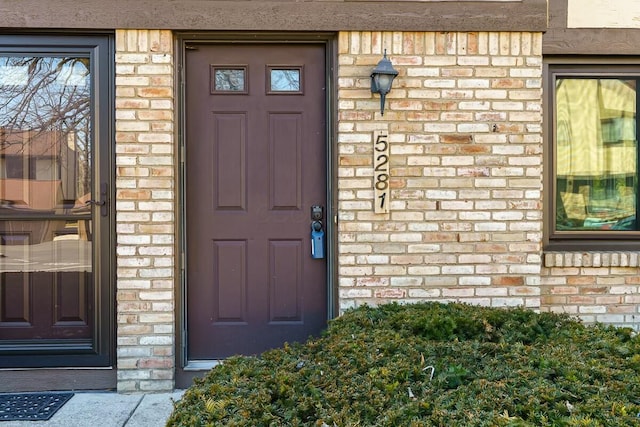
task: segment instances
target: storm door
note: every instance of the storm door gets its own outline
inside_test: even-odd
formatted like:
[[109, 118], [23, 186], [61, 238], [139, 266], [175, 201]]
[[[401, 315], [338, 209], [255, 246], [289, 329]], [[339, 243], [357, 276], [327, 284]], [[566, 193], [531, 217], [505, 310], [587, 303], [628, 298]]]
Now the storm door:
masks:
[[42, 38], [35, 36], [0, 38], [0, 367], [101, 366], [110, 364], [109, 220], [110, 216], [108, 154], [109, 150], [108, 119], [110, 115], [108, 38]]

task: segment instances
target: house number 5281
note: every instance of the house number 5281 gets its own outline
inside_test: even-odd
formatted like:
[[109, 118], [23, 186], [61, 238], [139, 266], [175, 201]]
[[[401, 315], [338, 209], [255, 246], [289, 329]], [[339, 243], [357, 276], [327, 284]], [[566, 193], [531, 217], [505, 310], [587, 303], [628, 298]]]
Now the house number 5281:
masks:
[[390, 184], [389, 149], [388, 136], [386, 131], [374, 131], [374, 138], [373, 162], [374, 168], [374, 213], [388, 213], [390, 201]]

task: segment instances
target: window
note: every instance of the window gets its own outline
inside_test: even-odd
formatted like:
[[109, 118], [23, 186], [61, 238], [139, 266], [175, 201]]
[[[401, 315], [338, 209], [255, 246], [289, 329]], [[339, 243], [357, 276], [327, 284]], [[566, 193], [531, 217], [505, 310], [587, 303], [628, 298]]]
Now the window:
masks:
[[302, 94], [302, 66], [283, 67], [267, 66], [267, 72], [268, 88], [267, 93], [271, 94], [278, 93], [285, 93]]
[[548, 181], [547, 215], [548, 243], [589, 241], [596, 248], [607, 250], [606, 241], [636, 241], [640, 246], [640, 225], [638, 221], [638, 160], [639, 156], [636, 112], [638, 103], [638, 91], [640, 79], [640, 67], [620, 66], [597, 67], [559, 66], [549, 66], [547, 93], [550, 119], [549, 145], [552, 175]]
[[211, 93], [247, 94], [248, 92], [246, 74], [247, 76], [247, 66], [220, 66], [212, 65], [211, 68], [212, 84]]

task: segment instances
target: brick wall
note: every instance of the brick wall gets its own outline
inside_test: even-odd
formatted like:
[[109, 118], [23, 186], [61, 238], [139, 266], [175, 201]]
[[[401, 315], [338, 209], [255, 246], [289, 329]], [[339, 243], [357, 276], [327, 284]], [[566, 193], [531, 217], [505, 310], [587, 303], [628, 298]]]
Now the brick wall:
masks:
[[577, 316], [589, 323], [596, 322], [632, 327], [636, 329], [640, 328], [640, 258], [638, 252], [608, 252], [602, 253], [593, 252], [589, 253], [549, 253], [545, 254], [541, 280], [542, 310], [567, 313]]
[[174, 107], [172, 34], [168, 31], [140, 30], [121, 30], [116, 32], [116, 148], [117, 304], [117, 349], [118, 391], [129, 392], [172, 389], [174, 374], [174, 285], [174, 211], [175, 207], [174, 174]]
[[[389, 301], [458, 300], [481, 305], [540, 307], [540, 292], [542, 219], [541, 202], [542, 181], [541, 88], [541, 33], [365, 32], [344, 32], [339, 35], [338, 109], [339, 293], [341, 310], [361, 304]], [[391, 210], [389, 214], [373, 214], [373, 132], [377, 129], [387, 130], [391, 146]], [[384, 48], [399, 73], [387, 101], [384, 117], [380, 115], [378, 95], [371, 96], [369, 73], [381, 58]]]
[[[565, 311], [591, 321], [635, 325], [640, 305], [639, 254], [624, 253], [598, 254], [542, 253], [542, 83], [541, 33], [365, 32], [341, 32], [338, 41], [338, 278], [340, 309], [390, 301], [409, 302], [423, 300], [456, 301], [495, 306], [524, 306], [542, 310]], [[172, 34], [168, 31], [122, 30], [116, 33], [117, 341], [118, 390], [122, 392], [172, 390], [175, 359], [175, 227], [174, 78]], [[389, 133], [391, 207], [390, 214], [373, 214], [373, 135], [379, 129]], [[384, 117], [379, 112], [379, 96], [370, 94], [370, 73], [385, 49], [399, 74], [387, 99]]]

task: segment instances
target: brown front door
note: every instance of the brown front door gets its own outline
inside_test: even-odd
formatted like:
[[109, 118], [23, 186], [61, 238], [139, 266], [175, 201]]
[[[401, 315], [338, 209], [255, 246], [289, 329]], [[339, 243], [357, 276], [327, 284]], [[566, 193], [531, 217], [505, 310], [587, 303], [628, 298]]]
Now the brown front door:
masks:
[[325, 46], [309, 44], [194, 44], [186, 46], [186, 147], [187, 349], [189, 360], [220, 359], [236, 354], [256, 354], [287, 342], [303, 341], [324, 328], [327, 317], [326, 260], [311, 257], [311, 206], [325, 206], [326, 194], [325, 70]]

